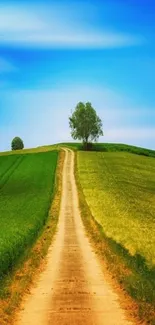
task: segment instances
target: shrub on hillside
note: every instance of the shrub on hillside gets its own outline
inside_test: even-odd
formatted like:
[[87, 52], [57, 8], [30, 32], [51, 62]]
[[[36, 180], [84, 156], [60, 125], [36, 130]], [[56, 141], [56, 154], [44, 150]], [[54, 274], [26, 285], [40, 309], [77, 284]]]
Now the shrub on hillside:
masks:
[[24, 148], [24, 144], [22, 139], [19, 137], [15, 137], [12, 141], [11, 146], [12, 150], [19, 150]]

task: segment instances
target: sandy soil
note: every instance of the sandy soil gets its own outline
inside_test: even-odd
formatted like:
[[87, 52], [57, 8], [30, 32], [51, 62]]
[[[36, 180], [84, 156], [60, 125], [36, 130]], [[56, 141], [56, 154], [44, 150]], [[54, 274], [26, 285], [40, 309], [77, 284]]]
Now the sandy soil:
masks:
[[117, 295], [114, 292], [110, 284], [107, 283], [104, 277], [100, 263], [91, 246], [87, 237], [82, 223], [78, 206], [78, 197], [74, 174], [74, 153], [66, 149], [66, 153], [63, 172], [63, 182], [61, 206], [58, 227], [54, 240], [49, 250], [47, 258], [47, 265], [45, 271], [40, 274], [39, 279], [35, 287], [31, 291], [30, 295], [28, 295], [23, 303], [23, 307], [18, 316], [17, 325], [74, 325], [78, 324], [91, 325], [131, 325], [132, 323], [125, 319], [124, 311], [120, 307]]

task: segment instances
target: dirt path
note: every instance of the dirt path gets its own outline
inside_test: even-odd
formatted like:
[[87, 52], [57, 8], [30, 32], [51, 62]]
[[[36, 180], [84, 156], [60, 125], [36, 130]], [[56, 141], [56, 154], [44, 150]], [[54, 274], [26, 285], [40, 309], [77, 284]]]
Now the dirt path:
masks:
[[131, 322], [126, 320], [123, 312], [118, 303], [117, 296], [112, 290], [109, 284], [106, 283], [98, 260], [85, 234], [78, 207], [78, 198], [74, 175], [74, 153], [66, 149], [66, 154], [63, 173], [63, 189], [58, 229], [53, 242], [48, 253], [46, 270], [40, 275], [39, 280], [36, 286], [27, 297], [23, 305], [23, 309], [20, 313], [19, 318], [16, 324], [21, 325], [78, 325], [82, 324], [87, 325], [131, 325]]

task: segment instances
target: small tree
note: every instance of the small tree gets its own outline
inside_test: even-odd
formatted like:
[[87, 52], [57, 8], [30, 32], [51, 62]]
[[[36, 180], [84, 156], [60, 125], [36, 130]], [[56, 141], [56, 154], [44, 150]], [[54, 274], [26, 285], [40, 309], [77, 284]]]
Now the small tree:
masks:
[[19, 137], [15, 137], [12, 141], [11, 146], [12, 150], [19, 150], [24, 148], [24, 144], [21, 138]]
[[76, 107], [70, 118], [69, 116], [69, 123], [71, 130], [71, 135], [75, 140], [77, 139], [82, 140], [87, 150], [88, 148], [88, 143], [93, 141], [97, 141], [98, 137], [103, 135], [102, 122], [95, 110], [92, 106], [90, 102], [88, 102], [85, 104], [81, 102], [79, 102]]

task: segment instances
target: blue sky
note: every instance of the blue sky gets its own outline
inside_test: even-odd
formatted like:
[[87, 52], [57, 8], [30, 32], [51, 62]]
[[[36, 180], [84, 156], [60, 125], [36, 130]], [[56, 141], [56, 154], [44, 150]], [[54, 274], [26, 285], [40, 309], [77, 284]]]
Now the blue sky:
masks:
[[67, 117], [79, 101], [90, 101], [103, 121], [105, 135], [99, 141], [128, 143], [155, 149], [155, 13], [155, 0], [112, 0], [89, 0], [69, 1], [65, 0], [49, 1], [6, 1], [1, 0], [0, 5], [0, 150], [8, 150], [13, 136], [22, 136], [26, 147], [31, 147], [71, 140]]

